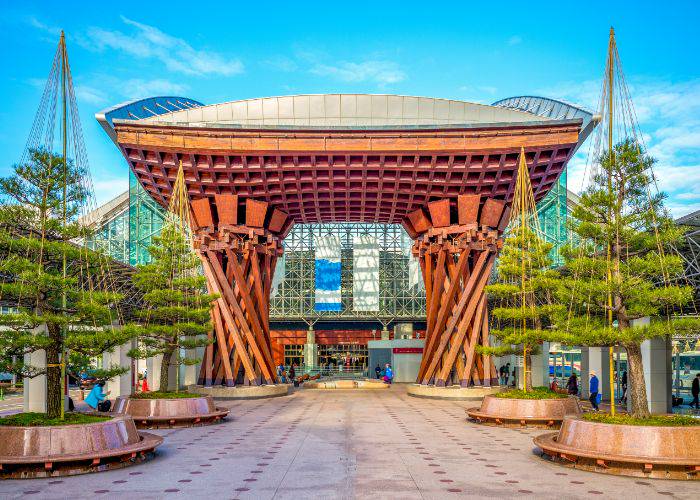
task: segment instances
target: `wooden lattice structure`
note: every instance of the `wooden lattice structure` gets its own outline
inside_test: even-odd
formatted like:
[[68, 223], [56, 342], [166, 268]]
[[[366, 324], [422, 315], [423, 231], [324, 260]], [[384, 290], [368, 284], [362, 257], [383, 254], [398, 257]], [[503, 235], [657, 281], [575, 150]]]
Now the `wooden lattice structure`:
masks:
[[[261, 128], [251, 121], [231, 125], [214, 106], [140, 120], [113, 120], [116, 141], [141, 185], [162, 206], [169, 204], [181, 164], [192, 212], [193, 243], [202, 260], [211, 291], [220, 295], [213, 312], [213, 344], [207, 350], [198, 381], [203, 384], [271, 383], [275, 378], [269, 339], [269, 287], [283, 240], [293, 223], [355, 222], [378, 223], [402, 223], [415, 242], [414, 253], [420, 258], [426, 283], [428, 334], [419, 382], [443, 385], [450, 383], [490, 385], [497, 379], [490, 359], [478, 354], [476, 346], [488, 342], [487, 310], [483, 291], [501, 242], [501, 234], [508, 220], [507, 209], [512, 200], [521, 146], [530, 171], [536, 200], [543, 198], [555, 183], [582, 139], [581, 118], [543, 118], [535, 114], [454, 102], [470, 112], [466, 124], [446, 121], [424, 124], [405, 122], [342, 127], [313, 124], [301, 127], [282, 122]], [[486, 107], [494, 116], [492, 123], [479, 118]]]
[[429, 202], [427, 215], [421, 208], [412, 212], [404, 222], [404, 227], [415, 240], [413, 252], [419, 259], [426, 287], [427, 320], [426, 343], [418, 377], [418, 383], [442, 386], [454, 382], [466, 387], [470, 384], [488, 386], [497, 382], [498, 378], [490, 356], [476, 353], [476, 345], [489, 346], [488, 327], [488, 313], [484, 288], [488, 281], [497, 254], [502, 245], [501, 234], [507, 224], [509, 211], [504, 203], [489, 198], [482, 206], [480, 195], [459, 195], [456, 214], [451, 212], [449, 200]]
[[199, 376], [199, 383], [206, 386], [224, 384], [232, 387], [237, 381], [247, 385], [268, 384], [275, 382], [276, 372], [270, 348], [269, 310], [270, 288], [277, 260], [282, 253], [281, 239], [291, 228], [292, 222], [284, 212], [274, 209], [266, 223], [268, 203], [246, 200], [245, 212], [240, 223], [238, 217], [238, 201], [236, 195], [216, 195], [213, 205], [207, 198], [192, 201], [193, 244], [202, 262], [210, 293], [218, 294], [212, 313], [215, 342], [207, 347]]

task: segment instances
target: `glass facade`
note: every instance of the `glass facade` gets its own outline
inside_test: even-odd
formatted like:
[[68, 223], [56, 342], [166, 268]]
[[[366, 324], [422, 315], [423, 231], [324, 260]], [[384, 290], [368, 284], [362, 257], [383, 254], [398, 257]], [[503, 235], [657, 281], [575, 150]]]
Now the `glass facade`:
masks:
[[[303, 319], [310, 320], [330, 318], [343, 319], [377, 318], [390, 320], [394, 318], [419, 319], [425, 316], [425, 292], [418, 286], [409, 287], [409, 265], [411, 240], [401, 226], [393, 224], [349, 223], [328, 223], [324, 224], [297, 224], [284, 240], [285, 258], [285, 274], [277, 293], [271, 300], [270, 309], [271, 319]], [[315, 262], [314, 243], [315, 237], [330, 234], [336, 234], [341, 240], [341, 311], [316, 311], [314, 307], [315, 275]], [[374, 312], [355, 311], [353, 307], [353, 259], [352, 242], [355, 235], [367, 235], [375, 237], [379, 248], [379, 310]]]
[[130, 170], [129, 175], [129, 191], [128, 230], [129, 248], [128, 263], [132, 265], [143, 264], [150, 262], [150, 256], [147, 249], [151, 245], [152, 237], [159, 234], [162, 228], [165, 214], [165, 210], [160, 205], [154, 201], [137, 180]]
[[567, 206], [567, 178], [565, 169], [557, 181], [552, 187], [548, 194], [538, 203], [538, 215], [541, 232], [540, 236], [549, 243], [554, 244], [550, 254], [554, 266], [559, 266], [563, 264], [563, 260], [560, 254], [560, 249], [567, 243], [568, 239], [567, 219], [568, 215]]
[[100, 250], [114, 259], [123, 262], [129, 262], [129, 212], [128, 207], [124, 207], [105, 223], [103, 223], [87, 241], [88, 248]]

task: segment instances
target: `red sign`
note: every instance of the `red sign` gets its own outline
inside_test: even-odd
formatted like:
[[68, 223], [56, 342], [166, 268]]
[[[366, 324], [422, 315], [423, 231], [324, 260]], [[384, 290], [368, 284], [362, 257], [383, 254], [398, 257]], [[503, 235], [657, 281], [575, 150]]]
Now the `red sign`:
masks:
[[423, 348], [421, 347], [396, 347], [398, 348], [393, 348], [393, 354], [422, 354], [423, 352]]

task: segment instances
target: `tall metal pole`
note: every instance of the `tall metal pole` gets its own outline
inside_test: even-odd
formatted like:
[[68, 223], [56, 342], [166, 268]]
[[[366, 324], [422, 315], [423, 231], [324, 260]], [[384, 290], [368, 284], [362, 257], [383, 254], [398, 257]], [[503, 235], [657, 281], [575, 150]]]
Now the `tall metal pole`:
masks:
[[[613, 97], [614, 75], [614, 49], [615, 43], [614, 34], [614, 30], [611, 26], [609, 41], [608, 66], [608, 145], [609, 156], [608, 187], [609, 202], [612, 203], [613, 190], [612, 185], [613, 164], [614, 160], [613, 141], [614, 95]], [[609, 346], [609, 384], [611, 408], [611, 414], [615, 416], [615, 402], [614, 379], [615, 368], [613, 346]], [[608, 268], [607, 272], [608, 278], [608, 321], [611, 331], [613, 324], [613, 305], [611, 288], [612, 284], [611, 259], [611, 243], [608, 241]], [[612, 205], [610, 210], [612, 213]]]
[[[62, 69], [61, 76], [62, 123], [62, 147], [63, 169], [63, 202], [62, 211], [64, 230], [67, 223], [67, 186], [68, 178], [67, 155], [67, 88], [66, 84], [67, 72], [67, 56], [64, 31], [61, 31], [60, 39], [61, 55], [61, 65]], [[66, 351], [62, 343], [61, 362], [61, 387], [62, 391], [61, 404], [61, 419], [64, 419], [65, 409], [65, 397], [67, 388], [66, 379]], [[65, 288], [65, 284], [67, 276], [67, 257], [64, 247], [62, 262], [63, 289], [62, 298], [62, 302], [63, 314], [66, 315], [67, 301]], [[63, 332], [64, 339], [67, 331]], [[63, 326], [67, 330], [68, 326]]]

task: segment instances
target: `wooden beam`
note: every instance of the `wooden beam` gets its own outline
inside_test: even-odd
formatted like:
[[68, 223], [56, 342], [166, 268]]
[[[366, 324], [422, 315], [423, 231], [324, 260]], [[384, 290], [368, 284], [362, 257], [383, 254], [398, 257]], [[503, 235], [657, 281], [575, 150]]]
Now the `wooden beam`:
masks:
[[428, 208], [433, 226], [437, 228], [442, 227], [450, 226], [450, 199], [442, 199], [444, 200], [439, 200], [428, 203]]
[[422, 208], [420, 208], [408, 214], [408, 218], [413, 228], [416, 232], [420, 234], [425, 232], [432, 227], [430, 220], [425, 213]]
[[190, 202], [195, 221], [198, 227], [210, 227], [214, 225], [213, 217], [209, 200], [208, 198], [201, 198]]
[[218, 194], [214, 196], [217, 212], [219, 224], [232, 225], [238, 225], [238, 196], [231, 194]]
[[481, 212], [480, 224], [494, 229], [498, 228], [502, 213], [505, 207], [505, 203], [501, 201], [490, 198], [488, 198], [485, 202]]
[[458, 223], [461, 225], [472, 224], [477, 222], [480, 205], [481, 196], [479, 195], [462, 194], [458, 196]]
[[268, 203], [264, 201], [255, 200], [250, 198], [246, 200], [246, 204], [245, 225], [251, 227], [260, 228], [264, 227], [268, 207]]

